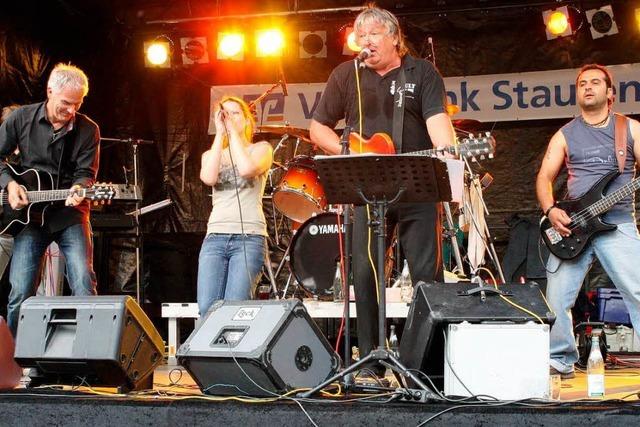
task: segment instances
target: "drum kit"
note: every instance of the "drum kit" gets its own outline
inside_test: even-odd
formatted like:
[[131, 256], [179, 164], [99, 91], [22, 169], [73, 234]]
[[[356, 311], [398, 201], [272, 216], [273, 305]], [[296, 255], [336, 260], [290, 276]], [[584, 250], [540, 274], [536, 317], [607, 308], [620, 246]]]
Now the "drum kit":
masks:
[[[339, 259], [338, 221], [335, 208], [327, 204], [323, 186], [320, 181], [313, 157], [315, 148], [311, 143], [308, 130], [292, 127], [287, 125], [279, 126], [258, 126], [256, 138], [261, 139], [280, 138], [274, 149], [274, 162], [269, 174], [268, 186], [265, 192], [265, 200], [271, 199], [271, 213], [273, 232], [275, 247], [285, 251], [274, 274], [277, 279], [286, 262], [289, 266], [290, 274], [281, 295], [286, 295], [293, 278], [308, 293], [322, 297], [329, 296], [336, 263]], [[287, 143], [294, 139], [294, 144]]]
[[[293, 279], [305, 293], [322, 298], [330, 297], [336, 264], [340, 257], [340, 251], [339, 228], [340, 220], [339, 215], [340, 207], [329, 205], [314, 162], [315, 147], [311, 142], [308, 130], [287, 125], [258, 126], [255, 138], [274, 141], [275, 145], [273, 166], [269, 172], [264, 198], [265, 213], [270, 210], [269, 236], [273, 237], [271, 247], [283, 254], [281, 258], [270, 260], [279, 264], [274, 274], [275, 279], [279, 278], [284, 266], [288, 264], [290, 273], [280, 296], [286, 296]], [[453, 124], [458, 134], [470, 133], [460, 129], [478, 130], [481, 124], [473, 120], [454, 120]], [[393, 249], [387, 255], [393, 258]]]

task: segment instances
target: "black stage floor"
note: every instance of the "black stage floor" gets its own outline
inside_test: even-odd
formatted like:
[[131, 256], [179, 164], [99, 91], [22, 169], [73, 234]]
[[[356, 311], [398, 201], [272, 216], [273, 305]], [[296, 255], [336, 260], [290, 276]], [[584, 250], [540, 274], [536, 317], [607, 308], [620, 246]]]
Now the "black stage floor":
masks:
[[580, 371], [574, 380], [563, 381], [558, 401], [489, 402], [460, 404], [455, 402], [439, 403], [414, 403], [390, 401], [389, 395], [353, 394], [333, 401], [329, 398], [287, 400], [239, 398], [204, 396], [186, 372], [178, 367], [162, 365], [155, 370], [154, 389], [122, 395], [115, 394], [115, 389], [96, 389], [63, 387], [35, 388], [20, 387], [15, 390], [0, 392], [0, 426], [197, 426], [201, 425], [214, 426], [403, 426], [433, 425], [476, 426], [534, 426], [637, 425], [640, 418], [639, 382], [637, 371], [629, 368], [606, 371], [607, 400], [586, 401], [586, 375]]

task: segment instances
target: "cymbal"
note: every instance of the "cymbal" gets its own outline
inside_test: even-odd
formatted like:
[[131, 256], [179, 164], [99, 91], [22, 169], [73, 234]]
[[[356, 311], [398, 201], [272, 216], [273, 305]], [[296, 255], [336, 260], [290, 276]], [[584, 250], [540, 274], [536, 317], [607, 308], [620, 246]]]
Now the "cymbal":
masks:
[[479, 128], [483, 125], [480, 121], [472, 119], [458, 119], [456, 120], [452, 120], [452, 125], [453, 123], [454, 128], [459, 128], [464, 130], [471, 129], [477, 129]]
[[446, 113], [450, 116], [452, 116], [456, 114], [460, 111], [460, 107], [454, 104], [446, 104], [445, 107]]
[[282, 136], [286, 134], [294, 138], [298, 138], [303, 141], [311, 143], [309, 132], [309, 130], [300, 128], [296, 128], [291, 126], [285, 125], [266, 125], [264, 126], [259, 126], [257, 129], [257, 133], [270, 134], [275, 135]]

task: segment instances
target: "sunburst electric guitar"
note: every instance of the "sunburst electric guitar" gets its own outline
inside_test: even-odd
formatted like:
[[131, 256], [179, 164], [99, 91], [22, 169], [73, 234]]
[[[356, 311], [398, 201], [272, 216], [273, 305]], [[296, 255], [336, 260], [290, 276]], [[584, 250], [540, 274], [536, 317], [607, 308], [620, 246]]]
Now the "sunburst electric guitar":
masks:
[[[470, 136], [461, 140], [459, 144], [446, 147], [415, 151], [402, 154], [421, 155], [434, 157], [439, 154], [448, 153], [457, 156], [468, 158], [476, 158], [483, 159], [487, 157], [492, 157], [495, 149], [495, 140], [488, 132], [486, 135], [477, 137]], [[386, 133], [377, 133], [368, 139], [365, 139], [353, 131], [350, 135], [350, 152], [360, 154], [396, 154], [394, 145], [392, 140]]]

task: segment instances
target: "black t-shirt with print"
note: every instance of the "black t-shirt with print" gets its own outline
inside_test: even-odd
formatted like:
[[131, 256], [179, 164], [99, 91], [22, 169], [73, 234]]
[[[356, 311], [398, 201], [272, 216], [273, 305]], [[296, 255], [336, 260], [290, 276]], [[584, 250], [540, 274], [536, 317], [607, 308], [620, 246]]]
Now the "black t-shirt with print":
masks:
[[[409, 152], [432, 148], [432, 143], [427, 132], [425, 120], [433, 115], [445, 112], [445, 92], [443, 79], [431, 62], [406, 55], [402, 61], [406, 79], [405, 92], [405, 107], [402, 152]], [[354, 132], [359, 132], [358, 100], [354, 61], [348, 61], [337, 66], [330, 76], [323, 94], [313, 116], [316, 121], [333, 128], [343, 117]], [[364, 115], [362, 135], [367, 138], [380, 131], [392, 136], [394, 105], [394, 98], [400, 66], [382, 76], [368, 68], [362, 70], [360, 76], [360, 84], [362, 96], [362, 108]]]

